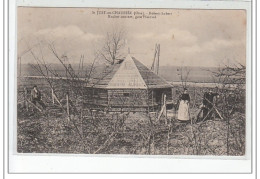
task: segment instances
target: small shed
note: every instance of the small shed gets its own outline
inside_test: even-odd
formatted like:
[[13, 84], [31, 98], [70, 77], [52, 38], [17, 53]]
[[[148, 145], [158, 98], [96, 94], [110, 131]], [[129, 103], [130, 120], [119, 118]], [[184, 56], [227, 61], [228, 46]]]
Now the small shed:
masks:
[[160, 108], [163, 102], [163, 96], [166, 95], [166, 100], [172, 100], [172, 86], [164, 79], [157, 75], [136, 59], [129, 55], [119, 64], [116, 64], [105, 69], [99, 76], [94, 79], [92, 79], [90, 84], [88, 84], [84, 100], [85, 104], [92, 108], [104, 109], [111, 112], [116, 111], [127, 112], [125, 111], [138, 112], [147, 112], [155, 110]]

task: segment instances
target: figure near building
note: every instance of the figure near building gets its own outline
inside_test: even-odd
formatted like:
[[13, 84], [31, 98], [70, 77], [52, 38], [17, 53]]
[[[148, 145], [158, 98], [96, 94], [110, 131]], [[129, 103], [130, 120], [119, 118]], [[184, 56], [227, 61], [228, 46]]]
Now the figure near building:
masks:
[[37, 103], [44, 109], [46, 109], [46, 107], [41, 98], [41, 93], [39, 89], [38, 89], [36, 85], [34, 85], [32, 90], [31, 91], [31, 101], [35, 106]]

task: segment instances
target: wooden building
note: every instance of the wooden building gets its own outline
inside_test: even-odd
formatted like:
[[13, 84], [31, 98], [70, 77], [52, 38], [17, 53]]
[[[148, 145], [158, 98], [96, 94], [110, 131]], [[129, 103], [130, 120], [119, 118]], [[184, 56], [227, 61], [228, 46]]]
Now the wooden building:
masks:
[[87, 105], [91, 108], [103, 109], [107, 111], [119, 111], [123, 112], [128, 111], [134, 112], [141, 111], [147, 112], [155, 110], [160, 109], [163, 101], [163, 96], [166, 95], [166, 99], [172, 101], [172, 86], [168, 82], [157, 75], [136, 59], [129, 55], [118, 64], [116, 64], [105, 69], [99, 76], [94, 79], [92, 79], [90, 84], [88, 84], [84, 100], [86, 105]]

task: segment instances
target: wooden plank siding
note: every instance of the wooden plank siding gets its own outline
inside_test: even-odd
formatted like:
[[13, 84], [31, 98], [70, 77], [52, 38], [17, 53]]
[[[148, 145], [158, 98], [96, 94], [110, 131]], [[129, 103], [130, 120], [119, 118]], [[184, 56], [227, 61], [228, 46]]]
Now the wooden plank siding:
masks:
[[113, 89], [91, 88], [87, 88], [85, 92], [84, 99], [84, 103], [88, 104], [88, 106], [95, 108], [106, 108], [110, 111], [147, 111], [149, 107], [150, 108], [155, 109], [159, 109], [162, 103], [162, 98], [163, 94], [166, 94], [167, 100], [171, 100], [172, 99], [171, 94], [171, 88], [159, 89], [151, 89], [147, 90], [141, 89]]
[[86, 90], [84, 92], [84, 103], [86, 104], [90, 104], [99, 106], [99, 105], [103, 106], [107, 106], [107, 91], [106, 89], [96, 88], [86, 88]]
[[114, 90], [108, 90], [108, 103], [110, 107], [118, 107], [122, 106], [123, 107], [136, 108], [140, 107], [140, 108], [149, 106], [147, 104], [147, 98], [148, 100], [147, 94], [147, 90], [137, 89], [116, 89]]

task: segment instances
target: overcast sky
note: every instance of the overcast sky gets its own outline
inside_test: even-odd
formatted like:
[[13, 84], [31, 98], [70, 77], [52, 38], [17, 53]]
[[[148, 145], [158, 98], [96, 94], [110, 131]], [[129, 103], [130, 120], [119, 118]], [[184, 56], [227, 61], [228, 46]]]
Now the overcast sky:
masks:
[[[154, 54], [155, 43], [159, 43], [161, 47], [160, 60], [160, 65], [183, 66], [203, 66], [205, 67], [218, 66], [225, 63], [233, 63], [237, 62], [245, 64], [246, 60], [246, 11], [238, 10], [156, 10], [152, 9], [148, 10], [138, 10], [141, 12], [168, 12], [173, 14], [165, 16], [160, 15], [155, 19], [110, 19], [105, 15], [101, 15], [91, 14], [98, 9], [80, 8], [24, 8], [20, 7], [17, 12], [18, 18], [17, 31], [18, 51], [18, 55], [22, 55], [22, 63], [29, 63], [34, 61], [30, 53], [22, 54], [28, 47], [41, 42], [41, 52], [39, 50], [39, 45], [33, 49], [38, 56], [42, 53], [47, 62], [54, 63], [57, 61], [47, 48], [44, 42], [54, 42], [56, 48], [59, 54], [64, 54], [68, 56], [71, 62], [79, 62], [80, 56], [84, 54], [86, 62], [92, 61], [95, 50], [99, 49], [105, 37], [107, 31], [110, 31], [114, 27], [124, 28], [127, 33], [126, 39], [127, 44], [125, 50], [126, 53], [129, 46], [131, 54], [147, 66], [151, 65]], [[113, 12], [113, 9], [108, 10]]]

